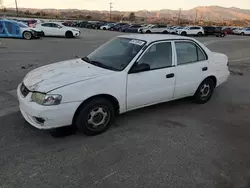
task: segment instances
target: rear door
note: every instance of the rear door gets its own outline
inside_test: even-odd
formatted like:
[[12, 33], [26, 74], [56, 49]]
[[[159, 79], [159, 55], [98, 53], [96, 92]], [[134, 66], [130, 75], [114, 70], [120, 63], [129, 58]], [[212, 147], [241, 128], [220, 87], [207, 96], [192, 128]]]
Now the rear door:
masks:
[[176, 51], [175, 49], [176, 62], [177, 66], [176, 67], [176, 83], [175, 87], [174, 98], [180, 98], [188, 96], [193, 95], [200, 84], [207, 76], [209, 73], [208, 61], [206, 53], [204, 51], [199, 45], [192, 41], [188, 40], [184, 40], [182, 41], [175, 41], [174, 44]]

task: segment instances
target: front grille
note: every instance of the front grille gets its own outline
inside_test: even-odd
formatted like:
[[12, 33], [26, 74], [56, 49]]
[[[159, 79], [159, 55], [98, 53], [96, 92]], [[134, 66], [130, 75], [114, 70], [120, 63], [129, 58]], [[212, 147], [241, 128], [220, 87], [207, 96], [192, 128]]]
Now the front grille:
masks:
[[26, 97], [29, 93], [30, 92], [26, 86], [22, 83], [20, 89], [20, 91], [23, 97]]

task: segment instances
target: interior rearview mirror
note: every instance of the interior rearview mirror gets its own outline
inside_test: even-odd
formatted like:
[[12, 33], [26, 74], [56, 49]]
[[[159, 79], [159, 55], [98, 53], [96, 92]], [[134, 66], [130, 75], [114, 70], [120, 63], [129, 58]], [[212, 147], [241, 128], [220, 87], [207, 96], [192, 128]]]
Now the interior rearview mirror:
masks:
[[149, 64], [143, 63], [139, 64], [135, 64], [135, 67], [134, 65], [130, 71], [130, 73], [136, 73], [145, 71], [150, 70], [150, 68]]

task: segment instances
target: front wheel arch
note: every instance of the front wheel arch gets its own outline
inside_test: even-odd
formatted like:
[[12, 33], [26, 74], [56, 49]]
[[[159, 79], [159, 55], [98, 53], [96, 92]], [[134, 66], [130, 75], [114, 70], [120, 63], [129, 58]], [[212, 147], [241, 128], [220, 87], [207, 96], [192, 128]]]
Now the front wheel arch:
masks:
[[72, 125], [75, 125], [76, 119], [82, 107], [88, 103], [90, 101], [96, 98], [96, 99], [101, 98], [102, 98], [106, 99], [112, 103], [115, 109], [115, 114], [118, 115], [120, 110], [120, 108], [118, 100], [113, 96], [108, 94], [100, 94], [98, 95], [97, 95], [90, 97], [82, 102], [78, 107], [74, 114], [72, 121]]

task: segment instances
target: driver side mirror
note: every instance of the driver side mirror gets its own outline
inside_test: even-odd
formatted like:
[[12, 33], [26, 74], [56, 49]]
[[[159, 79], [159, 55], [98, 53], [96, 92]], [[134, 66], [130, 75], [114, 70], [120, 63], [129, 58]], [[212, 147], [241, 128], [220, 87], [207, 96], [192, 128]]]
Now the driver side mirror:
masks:
[[131, 69], [129, 73], [137, 73], [150, 70], [150, 68], [149, 64], [144, 63], [138, 64], [136, 63]]

